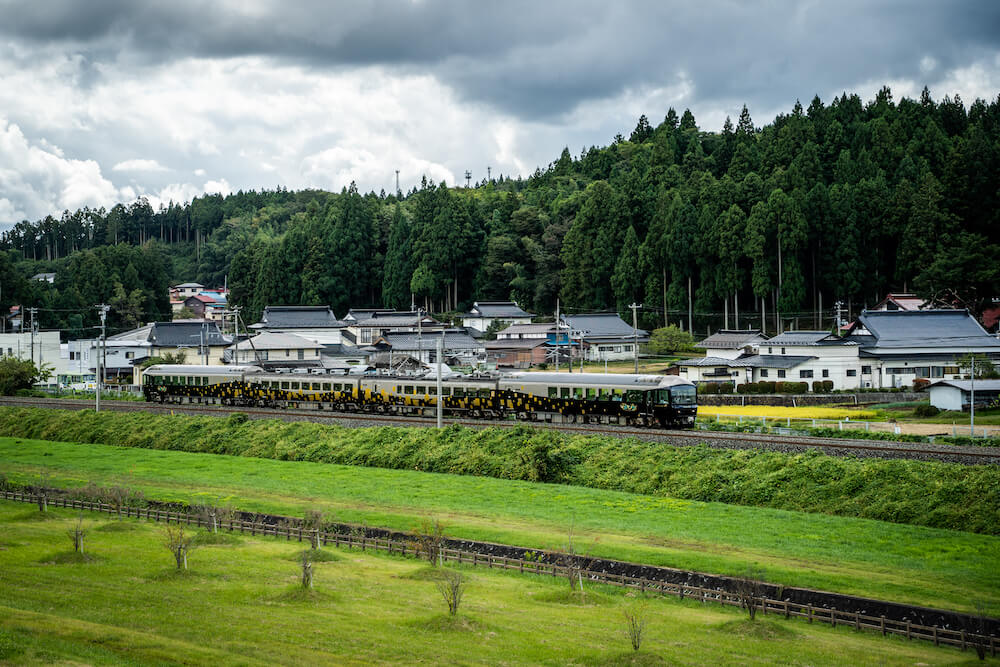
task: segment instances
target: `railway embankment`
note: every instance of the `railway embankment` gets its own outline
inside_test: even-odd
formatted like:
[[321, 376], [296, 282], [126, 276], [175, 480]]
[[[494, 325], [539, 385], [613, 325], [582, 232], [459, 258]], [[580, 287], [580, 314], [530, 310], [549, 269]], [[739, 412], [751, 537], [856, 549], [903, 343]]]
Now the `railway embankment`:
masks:
[[251, 420], [241, 413], [227, 418], [150, 414], [51, 410], [35, 408], [0, 408], [0, 435], [60, 441], [306, 461], [558, 483], [686, 499], [840, 515], [1000, 535], [1000, 467], [989, 465], [970, 466], [939, 462], [827, 456], [817, 450], [793, 453], [697, 446], [679, 447], [631, 438], [566, 433], [527, 426], [471, 428], [455, 425], [442, 429], [388, 427], [364, 429], [274, 420]]

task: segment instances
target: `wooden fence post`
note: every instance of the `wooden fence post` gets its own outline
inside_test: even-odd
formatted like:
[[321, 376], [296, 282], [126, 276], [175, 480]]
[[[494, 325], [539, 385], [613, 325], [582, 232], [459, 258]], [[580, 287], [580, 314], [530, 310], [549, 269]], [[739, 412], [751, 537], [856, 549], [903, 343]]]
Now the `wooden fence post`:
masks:
[[813, 608], [811, 604], [807, 606], [808, 612], [808, 621], [810, 624], [813, 623]]
[[886, 636], [886, 619], [884, 615], [880, 615], [880, 622], [881, 632], [883, 637]]

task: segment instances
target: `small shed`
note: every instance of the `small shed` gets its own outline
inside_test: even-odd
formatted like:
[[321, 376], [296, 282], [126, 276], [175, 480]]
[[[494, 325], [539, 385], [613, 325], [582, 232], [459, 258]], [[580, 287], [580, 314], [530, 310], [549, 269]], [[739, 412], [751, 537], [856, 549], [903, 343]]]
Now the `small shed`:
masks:
[[942, 410], [960, 411], [968, 409], [974, 393], [975, 406], [984, 407], [996, 403], [1000, 398], [1000, 380], [965, 380], [944, 380], [936, 382], [928, 386], [927, 390], [930, 395], [930, 404]]

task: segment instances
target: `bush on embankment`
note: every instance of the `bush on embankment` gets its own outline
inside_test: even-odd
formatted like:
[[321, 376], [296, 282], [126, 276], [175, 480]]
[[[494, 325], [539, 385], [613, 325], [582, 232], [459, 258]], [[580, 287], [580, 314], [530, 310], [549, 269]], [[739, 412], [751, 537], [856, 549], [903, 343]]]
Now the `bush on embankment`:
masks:
[[1000, 467], [899, 460], [837, 458], [814, 452], [795, 454], [754, 450], [728, 450], [703, 447], [675, 447], [631, 439], [572, 435], [524, 426], [475, 429], [451, 426], [444, 429], [384, 427], [365, 429], [273, 420], [155, 415], [140, 413], [101, 413], [25, 408], [0, 408], [0, 435], [29, 438], [306, 461], [551, 482], [699, 500], [850, 516], [1000, 535]]

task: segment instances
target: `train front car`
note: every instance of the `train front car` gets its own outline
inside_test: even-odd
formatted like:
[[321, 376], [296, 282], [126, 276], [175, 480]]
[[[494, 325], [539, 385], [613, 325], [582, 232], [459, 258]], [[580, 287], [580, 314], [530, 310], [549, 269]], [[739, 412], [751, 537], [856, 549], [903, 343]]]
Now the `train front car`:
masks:
[[695, 385], [689, 381], [675, 376], [665, 376], [657, 389], [651, 391], [647, 394], [654, 418], [664, 427], [692, 427], [695, 422], [697, 411], [697, 391]]

